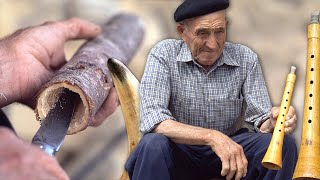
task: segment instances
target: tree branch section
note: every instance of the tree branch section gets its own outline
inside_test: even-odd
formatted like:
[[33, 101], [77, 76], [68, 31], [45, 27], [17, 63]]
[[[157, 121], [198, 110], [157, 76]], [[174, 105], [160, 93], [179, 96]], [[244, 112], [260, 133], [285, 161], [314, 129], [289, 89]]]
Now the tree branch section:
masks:
[[80, 100], [75, 109], [67, 134], [74, 134], [85, 129], [89, 124], [91, 119], [96, 113], [108, 95], [110, 89], [113, 85], [112, 79], [107, 67], [107, 60], [112, 57], [120, 60], [122, 63], [127, 64], [135, 53], [142, 41], [144, 33], [144, 28], [140, 19], [135, 16], [127, 14], [121, 14], [116, 16], [115, 16], [102, 27], [102, 33], [94, 39], [87, 42], [80, 48], [66, 65], [64, 65], [48, 83], [44, 85], [37, 98], [36, 114], [39, 121], [45, 118], [51, 109], [53, 109], [61, 93], [64, 89], [68, 89], [73, 92], [79, 94]]

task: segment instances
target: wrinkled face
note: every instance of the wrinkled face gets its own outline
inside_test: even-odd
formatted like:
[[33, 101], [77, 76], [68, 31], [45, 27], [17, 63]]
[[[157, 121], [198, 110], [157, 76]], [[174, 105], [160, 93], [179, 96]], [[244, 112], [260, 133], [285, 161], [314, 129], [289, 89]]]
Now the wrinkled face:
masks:
[[177, 29], [181, 37], [186, 43], [191, 51], [193, 57], [197, 62], [205, 67], [211, 67], [214, 63], [221, 55], [223, 51], [226, 39], [226, 21], [225, 12], [226, 11], [222, 10], [202, 16], [190, 19], [188, 19], [183, 25], [178, 23]]

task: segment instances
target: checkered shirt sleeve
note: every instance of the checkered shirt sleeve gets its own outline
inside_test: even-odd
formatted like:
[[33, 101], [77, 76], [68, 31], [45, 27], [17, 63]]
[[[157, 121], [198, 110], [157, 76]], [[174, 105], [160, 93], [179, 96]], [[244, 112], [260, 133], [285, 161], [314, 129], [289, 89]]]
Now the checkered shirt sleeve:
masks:
[[171, 93], [169, 69], [168, 65], [164, 59], [164, 54], [160, 52], [162, 48], [154, 47], [149, 54], [147, 62], [145, 67], [145, 71], [140, 84], [140, 113], [141, 119], [140, 130], [142, 133], [146, 133], [152, 131], [155, 126], [159, 123], [165, 120], [170, 119], [175, 120], [168, 108]]

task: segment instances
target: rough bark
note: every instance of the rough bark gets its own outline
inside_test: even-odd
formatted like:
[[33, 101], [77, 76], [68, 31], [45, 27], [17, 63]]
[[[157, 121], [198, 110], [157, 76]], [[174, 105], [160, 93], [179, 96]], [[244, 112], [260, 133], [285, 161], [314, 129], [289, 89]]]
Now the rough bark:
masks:
[[72, 118], [67, 134], [74, 134], [85, 129], [89, 124], [91, 119], [96, 113], [106, 98], [110, 89], [113, 85], [111, 76], [106, 65], [108, 59], [112, 57], [120, 60], [126, 65], [132, 57], [142, 41], [144, 33], [142, 21], [138, 17], [127, 14], [121, 14], [116, 16], [115, 16], [102, 27], [103, 31], [98, 37], [85, 43], [75, 54], [68, 63], [61, 68], [52, 79], [43, 87], [38, 96], [36, 109], [37, 119], [41, 121], [48, 113], [58, 99], [61, 91], [66, 88], [78, 94], [81, 99], [81, 103], [77, 105], [76, 110]]

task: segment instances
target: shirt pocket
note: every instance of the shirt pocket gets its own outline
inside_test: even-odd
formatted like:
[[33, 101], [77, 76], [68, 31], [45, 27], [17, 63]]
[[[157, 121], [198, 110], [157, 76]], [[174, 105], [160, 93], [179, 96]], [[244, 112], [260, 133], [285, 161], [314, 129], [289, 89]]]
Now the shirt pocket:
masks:
[[185, 93], [180, 92], [177, 96], [173, 97], [173, 103], [171, 108], [172, 114], [175, 117], [177, 121], [182, 122], [193, 125], [196, 117], [199, 115], [199, 103], [197, 100], [197, 98], [191, 95], [191, 96], [186, 95]]
[[211, 99], [208, 103], [206, 107], [207, 107], [207, 111], [206, 122], [207, 122], [209, 127], [213, 128], [218, 130], [225, 131], [230, 128], [234, 125], [240, 117], [243, 104], [243, 98], [239, 98], [241, 99]]

